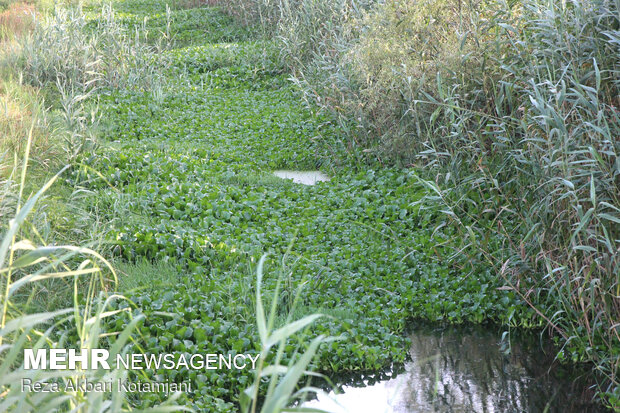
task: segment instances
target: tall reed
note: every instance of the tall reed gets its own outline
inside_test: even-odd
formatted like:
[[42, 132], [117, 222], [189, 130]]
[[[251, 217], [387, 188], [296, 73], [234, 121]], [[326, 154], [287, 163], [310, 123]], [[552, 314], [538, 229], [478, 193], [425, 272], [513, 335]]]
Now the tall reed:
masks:
[[93, 133], [97, 128], [99, 120], [97, 104], [94, 93], [102, 89], [122, 88], [157, 91], [164, 87], [165, 79], [160, 67], [156, 64], [159, 51], [168, 45], [163, 41], [153, 45], [146, 41], [147, 31], [145, 27], [130, 28], [123, 24], [109, 3], [101, 7], [101, 17], [95, 21], [88, 18], [80, 5], [73, 7], [55, 7], [49, 15], [37, 15], [33, 30], [17, 39], [18, 46], [8, 52], [0, 53], [0, 69], [22, 79], [23, 83], [39, 88], [52, 97], [51, 102], [59, 101], [60, 117], [63, 145], [70, 161], [83, 151], [93, 151], [98, 143]]
[[[117, 412], [131, 409], [126, 394], [115, 386], [110, 392], [86, 392], [80, 387], [67, 389], [66, 384], [86, 380], [95, 383], [127, 379], [127, 372], [122, 369], [108, 370], [99, 369], [53, 370], [25, 369], [23, 362], [24, 349], [80, 348], [85, 350], [108, 346], [113, 357], [124, 350], [141, 316], [134, 318], [121, 332], [104, 331], [102, 321], [122, 310], [108, 311], [112, 301], [125, 299], [121, 296], [103, 293], [116, 281], [115, 272], [108, 262], [91, 248], [66, 245], [45, 245], [39, 240], [24, 238], [25, 230], [29, 223], [28, 219], [46, 192], [67, 168], [62, 169], [33, 195], [27, 199], [25, 191], [32, 135], [27, 142], [20, 171], [16, 170], [10, 175], [10, 179], [18, 180], [17, 186], [5, 183], [1, 199], [0, 211], [14, 215], [9, 221], [2, 220], [0, 249], [0, 411], [41, 412], [63, 410], [81, 412]], [[74, 306], [44, 313], [24, 313], [23, 303], [15, 300], [16, 293], [38, 283], [60, 278], [74, 280]], [[59, 383], [60, 392], [37, 392], [22, 388], [24, 380], [43, 383]], [[174, 394], [165, 404], [147, 410], [155, 412], [183, 410], [173, 404], [180, 394]], [[77, 334], [78, 342], [71, 342], [59, 327], [70, 325]], [[81, 291], [79, 280], [88, 278], [87, 291]], [[38, 234], [31, 227], [27, 233]], [[115, 337], [111, 345], [107, 337]], [[3, 202], [13, 200], [9, 206]]]
[[607, 379], [601, 388], [612, 405], [620, 405], [619, 351], [620, 301], [620, 108], [620, 4], [615, 0], [528, 0], [524, 2], [493, 0], [468, 1], [444, 0], [364, 2], [329, 0], [316, 1], [248, 0], [242, 2], [258, 21], [268, 22], [280, 39], [284, 55], [291, 64], [298, 84], [311, 104], [331, 113], [347, 133], [349, 154], [374, 162], [418, 167], [430, 190], [429, 201], [442, 204], [447, 223], [461, 235], [446, 245], [455, 251], [451, 256], [457, 265], [473, 268], [477, 262], [494, 268], [502, 288], [515, 290], [563, 346], [557, 357], [594, 363]]
[[[308, 369], [320, 345], [334, 339], [322, 336], [318, 336], [311, 341], [303, 352], [292, 359], [288, 366], [280, 364], [284, 355], [287, 342], [294, 334], [305, 329], [322, 316], [321, 314], [312, 314], [295, 321], [287, 319], [285, 325], [275, 329], [282, 277], [280, 276], [273, 294], [270, 311], [266, 316], [263, 304], [262, 288], [263, 270], [266, 256], [263, 256], [258, 263], [257, 270], [256, 291], [255, 295], [256, 305], [255, 315], [261, 343], [261, 350], [254, 382], [245, 392], [240, 395], [241, 411], [245, 413], [251, 412], [274, 413], [289, 411], [290, 407], [296, 400], [303, 399], [309, 394], [323, 393], [321, 389], [308, 386], [297, 389], [298, 383], [304, 376], [321, 376]], [[261, 396], [259, 392], [261, 385], [265, 380], [268, 384], [265, 395]], [[266, 361], [272, 350], [277, 345], [272, 364], [267, 364]], [[297, 291], [293, 306], [295, 306], [300, 296], [301, 288]], [[320, 411], [313, 409], [304, 409], [309, 412]]]

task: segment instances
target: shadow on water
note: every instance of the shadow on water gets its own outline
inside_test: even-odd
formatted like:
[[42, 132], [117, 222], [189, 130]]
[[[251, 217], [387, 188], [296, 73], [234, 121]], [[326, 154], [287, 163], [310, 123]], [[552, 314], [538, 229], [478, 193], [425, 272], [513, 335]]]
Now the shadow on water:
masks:
[[522, 337], [502, 340], [502, 333], [476, 326], [424, 327], [415, 328], [411, 334], [410, 360], [399, 370], [380, 373], [376, 375], [351, 377], [335, 377], [331, 379], [340, 387], [341, 394], [326, 396], [304, 403], [305, 407], [316, 407], [334, 412], [366, 413], [457, 412], [597, 412], [606, 410], [593, 402], [592, 378], [590, 373], [579, 371], [573, 366], [563, 366], [554, 361], [554, 354], [549, 344], [542, 345], [538, 336]]

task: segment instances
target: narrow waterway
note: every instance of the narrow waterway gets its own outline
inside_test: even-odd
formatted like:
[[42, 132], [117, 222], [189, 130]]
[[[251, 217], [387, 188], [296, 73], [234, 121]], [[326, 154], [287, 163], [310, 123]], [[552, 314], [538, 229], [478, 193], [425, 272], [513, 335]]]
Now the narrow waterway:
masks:
[[359, 377], [342, 386], [340, 394], [321, 395], [315, 400], [307, 402], [304, 406], [320, 408], [332, 412], [364, 413], [467, 412], [595, 412], [606, 411], [592, 402], [593, 393], [589, 386], [586, 376], [574, 368], [560, 365], [554, 358], [551, 350], [542, 346], [538, 337], [521, 338], [509, 340], [507, 336], [477, 327], [422, 327], [411, 332], [410, 361], [404, 366], [404, 371], [376, 377]]
[[[255, 304], [251, 299], [256, 263], [265, 252], [270, 252], [263, 291], [274, 291], [280, 267], [287, 270], [286, 306], [298, 286], [305, 285], [302, 299], [308, 310], [324, 309], [332, 316], [315, 325], [316, 332], [330, 336], [348, 335], [341, 347], [325, 353], [318, 366], [326, 372], [382, 367], [403, 354], [402, 326], [405, 319], [482, 320], [536, 322], [515, 294], [501, 288], [503, 283], [493, 271], [459, 271], [436, 248], [457, 235], [446, 227], [442, 206], [422, 203], [430, 195], [413, 168], [366, 168], [346, 151], [338, 121], [307, 106], [281, 59], [278, 43], [236, 22], [217, 8], [207, 7], [169, 9], [165, 0], [114, 0], [115, 6], [126, 23], [149, 22], [150, 33], [174, 33], [174, 42], [153, 59], [162, 65], [153, 67], [159, 81], [100, 95], [104, 138], [91, 166], [105, 178], [105, 184], [92, 177], [94, 198], [111, 225], [105, 236], [129, 265], [140, 261], [181, 268], [186, 275], [173, 287], [146, 289], [132, 297], [146, 316], [145, 326], [151, 334], [145, 352], [171, 348], [179, 352], [253, 352], [261, 339], [254, 324]], [[502, 349], [501, 335], [482, 330], [416, 329], [411, 338], [410, 361], [403, 371], [372, 383], [365, 377], [362, 389], [347, 382], [335, 405], [325, 397], [309, 404], [330, 410], [355, 412], [500, 411], [558, 411], [587, 411], [592, 393], [570, 376], [550, 372], [554, 363], [537, 348], [521, 343]], [[175, 381], [190, 381], [196, 386], [191, 403], [197, 410], [221, 411], [224, 404], [235, 403], [251, 381], [251, 374], [211, 372], [198, 379], [185, 369], [174, 373]], [[293, 360], [297, 353], [288, 345], [282, 362]], [[178, 315], [178, 326], [169, 329], [170, 314]], [[315, 169], [330, 169], [331, 177]], [[138, 268], [132, 273], [155, 272]]]

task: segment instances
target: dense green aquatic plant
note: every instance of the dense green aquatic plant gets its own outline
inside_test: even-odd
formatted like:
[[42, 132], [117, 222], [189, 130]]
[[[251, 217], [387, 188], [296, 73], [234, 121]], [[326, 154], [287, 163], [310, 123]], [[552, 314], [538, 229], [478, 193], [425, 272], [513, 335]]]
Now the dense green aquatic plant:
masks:
[[[294, 300], [296, 284], [305, 279], [309, 284], [297, 310], [299, 317], [319, 312], [335, 315], [308, 326], [312, 334], [328, 336], [347, 334], [346, 341], [319, 346], [313, 367], [326, 372], [376, 370], [404, 359], [407, 347], [402, 332], [412, 317], [453, 322], [493, 320], [510, 326], [543, 326], [545, 321], [524, 303], [532, 298], [505, 284], [500, 265], [488, 265], [487, 257], [503, 264], [509, 239], [484, 233], [494, 228], [494, 217], [506, 213], [498, 197], [495, 209], [487, 208], [497, 175], [471, 176], [470, 184], [488, 183], [472, 193], [444, 190], [458, 177], [459, 153], [477, 155], [476, 147], [453, 153], [451, 139], [464, 138], [470, 124], [492, 126], [479, 120], [502, 117], [460, 105], [458, 97], [443, 75], [435, 78], [432, 87], [439, 92], [396, 105], [396, 111], [419, 114], [441, 133], [428, 136], [436, 146], [424, 148], [415, 164], [429, 166], [432, 175], [446, 158], [454, 169], [434, 181], [438, 193], [420, 184], [421, 170], [387, 169], [373, 170], [347, 158], [351, 153], [361, 159], [375, 155], [377, 148], [360, 146], [358, 120], [343, 112], [342, 97], [316, 94], [321, 89], [305, 89], [310, 111], [300, 104], [303, 97], [288, 81], [285, 66], [303, 63], [290, 58], [317, 58], [316, 73], [346, 75], [346, 71], [332, 60], [344, 44], [316, 41], [312, 36], [342, 22], [340, 14], [330, 20], [329, 1], [288, 3], [319, 7], [300, 11], [299, 23], [325, 22], [302, 30], [280, 60], [280, 45], [272, 40], [251, 40], [252, 29], [234, 24], [216, 8], [170, 9], [164, 1], [116, 1], [118, 34], [149, 31], [144, 43], [154, 45], [159, 35], [180, 48], [158, 50], [155, 63], [143, 68], [162, 78], [164, 86], [128, 82], [107, 83], [83, 101], [100, 99], [101, 148], [77, 155], [82, 164], [67, 174], [65, 184], [90, 194], [79, 200], [84, 210], [100, 212], [112, 250], [127, 265], [148, 262], [140, 271], [162, 268], [175, 274], [160, 285], [153, 274], [130, 294], [131, 301], [115, 301], [110, 304], [117, 317], [107, 319], [117, 331], [131, 321], [129, 306], [146, 318], [135, 328], [146, 351], [195, 352], [214, 351], [261, 352], [261, 335], [256, 330], [252, 264], [267, 250], [283, 254], [297, 232], [298, 240], [292, 253], [298, 259], [282, 290], [279, 309], [288, 308]], [[182, 402], [207, 411], [236, 411], [238, 395], [254, 380], [252, 374], [178, 372], [148, 372], [174, 380], [191, 380], [196, 390]], [[270, 176], [274, 168], [330, 169], [334, 165], [347, 165], [328, 183], [302, 188]], [[106, 30], [99, 6], [88, 8], [86, 30]], [[329, 104], [345, 117], [313, 113], [316, 104]], [[149, 394], [132, 401], [145, 407], [161, 402], [160, 395]], [[295, 346], [284, 346], [283, 364], [295, 363]], [[310, 86], [311, 71], [298, 72], [301, 88]], [[289, 52], [305, 45], [318, 47], [304, 56]], [[333, 78], [325, 84], [337, 93], [341, 84]], [[265, 291], [274, 290], [274, 279], [263, 279]], [[439, 196], [430, 204], [419, 201], [429, 193]], [[485, 129], [479, 142], [495, 142]], [[434, 108], [425, 115], [416, 110], [421, 104]], [[337, 2], [351, 12], [356, 2]], [[478, 214], [489, 221], [467, 222]], [[457, 257], [449, 267], [445, 256]], [[404, 142], [416, 135], [408, 130]], [[466, 165], [477, 166], [478, 157]]]
[[[301, 95], [287, 80], [273, 41], [227, 43], [227, 39], [239, 30], [236, 25], [223, 29], [216, 11], [213, 19], [204, 23], [210, 28], [208, 42], [163, 52], [169, 64], [165, 73], [178, 85], [156, 100], [149, 91], [116, 90], [99, 97], [106, 138], [97, 154], [79, 158], [89, 169], [75, 168], [68, 183], [90, 189], [95, 195], [87, 200], [87, 208], [104, 212], [113, 252], [130, 263], [152, 262], [154, 268], [175, 266], [179, 275], [168, 285], [158, 285], [156, 279], [128, 295], [147, 317], [140, 329], [142, 347], [151, 352], [260, 352], [260, 337], [254, 326], [254, 303], [248, 299], [255, 272], [248, 265], [259, 260], [265, 250], [280, 257], [297, 233], [292, 253], [296, 263], [281, 292], [279, 312], [292, 306], [297, 285], [304, 279], [309, 283], [295, 312], [295, 318], [319, 312], [334, 316], [308, 326], [313, 335], [348, 337], [340, 342], [329, 342], [318, 348], [313, 368], [326, 373], [377, 370], [405, 360], [407, 344], [403, 332], [411, 317], [454, 322], [495, 320], [516, 325], [532, 325], [532, 313], [520, 305], [514, 293], [495, 289], [501, 286], [483, 266], [475, 278], [449, 269], [435, 258], [437, 241], [451, 237], [448, 230], [433, 233], [431, 226], [440, 216], [435, 208], [424, 208], [414, 202], [423, 198], [426, 190], [418, 183], [414, 171], [345, 168], [329, 182], [310, 187], [297, 185], [270, 175], [275, 168], [307, 169], [330, 168], [329, 145], [342, 135], [330, 116], [317, 116], [300, 104]], [[245, 372], [151, 372], [176, 381], [191, 380], [195, 387], [190, 403], [198, 409], [234, 412], [239, 393], [255, 378]], [[135, 20], [165, 11], [161, 3], [152, 3], [149, 10], [133, 9], [123, 2]], [[285, 345], [282, 365], [295, 359], [295, 346]], [[265, 291], [274, 290], [274, 279], [263, 279]], [[144, 405], [159, 400], [157, 395], [143, 395]]]
[[[247, 0], [241, 3], [263, 22], [268, 4], [274, 11], [268, 15], [269, 27], [275, 29], [284, 50], [294, 50], [303, 38], [315, 53], [293, 54], [296, 82], [306, 95], [306, 100], [337, 117], [349, 141], [349, 153], [373, 162], [418, 166], [432, 193], [428, 201], [441, 205], [446, 214], [437, 231], [450, 227], [459, 233], [446, 243], [455, 266], [468, 269], [467, 262], [489, 265], [506, 290], [516, 292], [559, 339], [561, 359], [594, 362], [607, 379], [600, 389], [612, 404], [618, 406], [620, 363], [618, 321], [620, 199], [618, 181], [619, 127], [618, 97], [620, 89], [618, 1], [580, 1], [530, 0], [525, 2], [497, 1], [460, 2], [447, 0], [379, 2], [372, 8], [334, 17], [328, 13], [321, 14], [324, 27], [338, 26], [324, 35], [313, 21], [304, 19], [322, 10], [336, 10], [343, 2], [333, 1], [320, 2]], [[352, 6], [365, 2], [344, 2]]]
[[[60, 171], [33, 195], [27, 199], [23, 199], [26, 182], [32, 136], [29, 136], [22, 164], [18, 194], [14, 205], [2, 210], [15, 212], [13, 218], [3, 224], [0, 243], [0, 287], [2, 292], [0, 303], [0, 411], [41, 412], [64, 410], [78, 412], [113, 412], [131, 410], [126, 394], [118, 388], [104, 392], [87, 392], [75, 384], [86, 379], [93, 384], [127, 379], [127, 372], [121, 369], [110, 370], [64, 370], [24, 369], [23, 349], [47, 349], [73, 347], [92, 349], [107, 345], [105, 337], [116, 336], [109, 348], [112, 358], [124, 350], [142, 316], [135, 317], [123, 328], [114, 332], [104, 330], [103, 322], [117, 312], [109, 310], [110, 304], [117, 300], [125, 300], [122, 296], [104, 293], [116, 276], [112, 267], [102, 256], [88, 247], [39, 245], [28, 239], [22, 238], [29, 214], [33, 212], [37, 203], [67, 168]], [[74, 306], [49, 312], [27, 313], [14, 299], [16, 291], [26, 289], [33, 283], [42, 283], [59, 278], [74, 279]], [[42, 392], [25, 390], [23, 382], [58, 383], [60, 391]], [[164, 403], [148, 411], [164, 412], [184, 410], [173, 403], [181, 394], [175, 394]], [[68, 342], [66, 336], [61, 333], [63, 324], [72, 326], [78, 338], [77, 343]], [[82, 278], [88, 278], [88, 289], [85, 295], [80, 289]], [[4, 192], [0, 198], [3, 202], [11, 197]], [[69, 382], [74, 383], [75, 389], [65, 387]], [[107, 281], [105, 273], [114, 278]], [[12, 190], [12, 186], [5, 186], [5, 190]]]

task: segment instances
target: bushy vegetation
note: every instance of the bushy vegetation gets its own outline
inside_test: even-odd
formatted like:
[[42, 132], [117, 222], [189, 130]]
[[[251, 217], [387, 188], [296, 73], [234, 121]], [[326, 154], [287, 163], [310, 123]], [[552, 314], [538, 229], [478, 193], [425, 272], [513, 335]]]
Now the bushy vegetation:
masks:
[[[145, 370], [146, 377], [193, 382], [194, 392], [175, 401], [204, 411], [279, 410], [289, 403], [300, 373], [310, 367], [325, 372], [376, 371], [406, 358], [405, 326], [414, 318], [453, 323], [492, 322], [511, 327], [547, 327], [562, 347], [557, 357], [574, 361], [593, 361], [606, 378], [601, 389], [610, 405], [618, 405], [618, 313], [620, 213], [618, 170], [618, 4], [604, 1], [507, 4], [493, 1], [251, 0], [221, 3], [222, 8], [203, 7], [190, 1], [118, 0], [112, 4], [58, 9], [18, 41], [14, 52], [0, 56], [18, 86], [51, 103], [50, 113], [36, 106], [46, 122], [29, 134], [15, 120], [11, 150], [20, 149], [38, 133], [54, 129], [53, 149], [71, 162], [56, 193], [70, 198], [62, 208], [52, 196], [38, 216], [49, 228], [40, 235], [36, 225], [22, 233], [52, 245], [77, 226], [72, 236], [84, 243], [106, 240], [97, 247], [122, 269], [119, 287], [103, 282], [101, 290], [120, 290], [128, 299], [106, 302], [115, 313], [100, 323], [105, 331], [134, 330], [133, 350], [155, 353], [262, 353], [271, 367], [255, 372]], [[92, 303], [95, 288], [75, 282], [69, 289], [43, 283], [22, 298], [28, 306], [54, 310], [65, 297], [79, 309]], [[321, 169], [334, 175], [330, 181], [306, 188], [273, 177], [270, 172], [279, 169]], [[0, 211], [15, 212], [19, 203], [12, 177], [8, 177]], [[303, 329], [287, 329], [293, 313], [301, 317], [319, 312], [329, 315], [318, 323], [303, 322]], [[116, 402], [129, 406], [151, 407], [165, 401], [161, 394]], [[66, 340], [79, 342], [79, 330], [65, 323], [61, 331]], [[271, 297], [269, 322], [262, 308], [260, 287]], [[284, 364], [289, 364], [290, 382], [277, 380]], [[84, 287], [90, 293], [83, 302], [73, 296]], [[59, 292], [60, 300], [45, 300], [50, 291]], [[84, 218], [64, 217], [70, 208]], [[302, 338], [321, 336], [306, 347]], [[13, 225], [2, 219], [2, 233]], [[337, 344], [321, 337], [342, 337]], [[260, 259], [256, 288], [254, 274]], [[272, 377], [269, 386], [260, 377]]]
[[[611, 403], [617, 404], [620, 338], [618, 334], [620, 266], [618, 248], [620, 221], [618, 90], [620, 80], [618, 62], [620, 33], [617, 1], [564, 2], [531, 0], [526, 2], [480, 1], [388, 1], [375, 3], [327, 1], [311, 2], [282, 0], [274, 2], [246, 0], [253, 19], [265, 22], [264, 8], [270, 5], [276, 9], [266, 20], [270, 21], [308, 101], [338, 117], [349, 140], [350, 152], [358, 154], [361, 148], [367, 161], [424, 167], [428, 186], [433, 192], [431, 199], [444, 205], [446, 216], [441, 226], [452, 226], [461, 234], [446, 245], [454, 248], [455, 264], [465, 259], [490, 265], [507, 288], [518, 293], [535, 311], [564, 346], [558, 357], [593, 361], [606, 376]], [[296, 48], [310, 45], [309, 53], [296, 60]], [[318, 28], [337, 28], [323, 34]]]
[[[63, 385], [89, 379], [92, 383], [127, 378], [127, 371], [119, 369], [108, 372], [104, 370], [81, 370], [49, 371], [25, 369], [23, 363], [23, 352], [24, 348], [39, 349], [64, 348], [67, 344], [67, 335], [62, 333], [62, 325], [70, 325], [76, 339], [69, 344], [73, 348], [91, 349], [99, 347], [105, 336], [119, 336], [110, 347], [112, 355], [126, 350], [126, 344], [142, 316], [135, 317], [117, 333], [108, 330], [102, 336], [102, 325], [105, 319], [113, 314], [106, 311], [114, 300], [123, 300], [123, 296], [99, 294], [100, 289], [105, 291], [116, 282], [116, 274], [107, 260], [90, 248], [65, 245], [50, 245], [24, 238], [25, 234], [38, 234], [29, 217], [36, 209], [36, 205], [67, 168], [63, 168], [31, 196], [26, 197], [26, 180], [33, 138], [31, 134], [27, 139], [21, 168], [14, 168], [8, 180], [1, 180], [0, 204], [3, 232], [0, 241], [0, 292], [0, 386], [2, 393], [0, 407], [1, 411], [101, 411], [124, 411], [130, 407], [124, 394], [118, 390], [111, 393], [86, 392], [80, 389], [59, 393], [22, 391], [22, 380], [49, 382], [55, 381]], [[27, 312], [23, 300], [15, 300], [19, 293], [38, 283], [52, 284], [59, 279], [72, 281], [74, 288], [74, 306], [46, 312]], [[87, 292], [80, 291], [81, 278], [87, 278]], [[173, 403], [180, 395], [176, 394], [167, 400], [165, 404]], [[4, 222], [9, 215], [10, 221]], [[173, 407], [170, 411], [180, 409]]]
[[[340, 131], [327, 116], [315, 116], [299, 102], [301, 95], [286, 78], [278, 53], [268, 40], [229, 44], [224, 41], [167, 51], [160, 56], [169, 64], [168, 75], [176, 85], [160, 95], [152, 91], [118, 90], [101, 97], [101, 111], [106, 120], [106, 148], [94, 156], [82, 156], [83, 169], [75, 168], [70, 182], [98, 192], [91, 209], [104, 212], [103, 220], [110, 223], [111, 252], [131, 261], [144, 259], [175, 265], [183, 276], [169, 288], [149, 288], [130, 295], [132, 301], [148, 318], [141, 330], [145, 350], [157, 352], [258, 351], [259, 335], [250, 322], [255, 308], [249, 297], [248, 264], [256, 263], [265, 250], [282, 257], [293, 242], [278, 317], [285, 318], [298, 285], [305, 284], [298, 311], [301, 315], [319, 311], [338, 316], [313, 326], [312, 333], [344, 337], [348, 340], [319, 348], [315, 367], [322, 371], [336, 372], [379, 369], [405, 359], [407, 346], [402, 335], [408, 320], [417, 317], [455, 322], [492, 320], [509, 325], [534, 324], [534, 313], [521, 304], [515, 293], [496, 290], [502, 283], [481, 267], [476, 279], [446, 268], [435, 255], [432, 228], [440, 214], [413, 201], [421, 200], [427, 192], [414, 174], [392, 169], [359, 172], [344, 168], [332, 181], [311, 187], [301, 187], [271, 176], [271, 171], [278, 168], [309, 169], [330, 165], [330, 146]], [[195, 373], [167, 371], [158, 373], [175, 380], [192, 379], [198, 387], [191, 404], [206, 409], [223, 409], [251, 379], [240, 372]], [[287, 362], [294, 357], [292, 342], [286, 346], [282, 358]], [[265, 277], [265, 289], [274, 290], [278, 278]], [[279, 266], [274, 261], [266, 262], [272, 268]], [[221, 31], [225, 41], [231, 33]], [[215, 18], [213, 33], [219, 31]]]
[[[164, 54], [158, 39], [153, 47], [149, 37], [131, 39], [135, 19], [126, 15], [122, 20], [109, 8], [94, 9], [90, 18], [79, 9], [58, 9], [51, 19], [34, 27], [30, 35], [15, 39], [17, 47], [2, 53], [2, 70], [11, 80], [2, 91], [6, 117], [0, 124], [11, 133], [3, 144], [0, 203], [2, 238], [0, 249], [1, 298], [0, 339], [4, 345], [0, 357], [0, 410], [25, 411], [71, 410], [76, 411], [122, 411], [140, 406], [152, 411], [175, 411], [188, 402], [188, 397], [157, 395], [137, 399], [116, 389], [110, 393], [63, 392], [42, 394], [21, 391], [21, 378], [63, 382], [88, 379], [93, 383], [126, 378], [132, 375], [124, 370], [47, 372], [23, 370], [21, 355], [24, 348], [109, 347], [112, 355], [122, 351], [157, 351], [163, 347], [180, 354], [176, 338], [168, 344], [168, 335], [160, 334], [161, 343], [151, 340], [143, 342], [139, 338], [150, 338], [150, 329], [158, 328], [162, 315], [174, 337], [198, 340], [204, 350], [236, 351], [241, 345], [262, 353], [264, 360], [255, 374], [257, 383], [266, 378], [273, 384], [265, 388], [252, 387], [253, 372], [247, 373], [229, 390], [222, 381], [224, 396], [207, 392], [202, 377], [188, 377], [185, 370], [177, 377], [193, 380], [196, 393], [189, 395], [194, 409], [210, 411], [239, 410], [238, 398], [243, 394], [243, 405], [255, 412], [260, 403], [264, 412], [275, 412], [290, 404], [289, 398], [323, 338], [315, 338], [312, 351], [301, 350], [299, 360], [288, 357], [289, 365], [270, 366], [268, 356], [276, 346], [281, 354], [285, 344], [289, 355], [294, 353], [288, 338], [315, 320], [314, 316], [289, 324], [280, 320], [280, 310], [276, 315], [277, 291], [269, 317], [255, 303], [262, 299], [257, 285], [255, 298], [244, 309], [250, 316], [243, 328], [260, 331], [256, 343], [242, 342], [228, 330], [223, 331], [224, 347], [208, 345], [204, 331], [198, 329], [195, 335], [185, 325], [186, 310], [168, 319], [151, 300], [154, 291], [140, 292], [145, 286], [161, 288], [163, 284], [151, 281], [168, 273], [167, 286], [178, 286], [177, 271], [188, 271], [187, 263], [154, 265], [148, 261], [121, 263], [122, 275], [135, 277], [118, 285], [113, 267], [103, 257], [86, 246], [59, 245], [59, 241], [74, 237], [84, 245], [95, 243], [102, 252], [110, 251], [97, 242], [109, 234], [99, 225], [102, 214], [94, 206], [111, 198], [106, 193], [116, 181], [108, 176], [104, 158], [93, 165], [102, 168], [103, 174], [92, 168], [86, 154], [104, 151], [97, 145], [86, 145], [99, 130], [111, 129], [115, 122], [98, 122], [99, 99], [107, 101], [107, 94], [126, 96], [160, 96], [154, 100], [162, 104], [168, 79], [177, 87], [189, 81], [189, 76], [176, 77], [188, 69], [175, 64], [179, 54]], [[231, 28], [220, 22], [231, 22], [225, 15], [206, 9], [200, 15], [213, 17], [209, 33], [219, 24], [223, 38]], [[43, 179], [59, 162], [72, 162], [47, 183]], [[162, 7], [167, 12], [164, 27], [176, 29], [170, 18], [175, 15], [163, 2], [147, 9]], [[90, 222], [81, 234], [68, 235], [83, 218], [83, 213]], [[137, 295], [139, 306], [114, 292], [119, 288]], [[249, 263], [242, 279], [253, 286], [255, 267]], [[119, 191], [124, 185], [120, 183], [112, 191], [113, 203], [123, 203], [125, 198]], [[51, 155], [37, 138], [49, 140], [59, 151]], [[163, 81], [156, 88], [150, 80], [152, 72], [161, 75]], [[40, 93], [51, 100], [53, 109], [45, 110]], [[192, 289], [189, 298], [202, 301], [199, 289]], [[106, 210], [107, 225], [119, 217]], [[156, 371], [139, 377], [149, 380], [158, 378]], [[26, 172], [30, 163], [38, 164], [33, 175]], [[38, 192], [24, 204], [22, 199], [33, 190]], [[214, 303], [228, 310], [226, 298]], [[162, 67], [139, 66], [147, 61], [151, 64], [162, 63]], [[50, 184], [59, 180], [60, 187], [50, 191]], [[159, 37], [166, 41], [171, 38], [162, 30]], [[195, 274], [198, 280], [206, 275], [204, 270]], [[182, 27], [179, 31], [190, 30], [196, 38], [194, 28]], [[91, 173], [97, 182], [84, 181]], [[133, 154], [142, 157], [149, 152], [137, 151]], [[177, 262], [175, 254], [170, 253], [170, 262]], [[48, 155], [54, 162], [41, 163]], [[32, 114], [16, 108], [32, 108]], [[94, 114], [88, 119], [84, 118], [87, 110]], [[29, 156], [36, 147], [36, 160]], [[14, 152], [25, 157], [21, 159], [11, 156]], [[174, 67], [168, 74], [168, 60]], [[203, 64], [196, 58], [196, 69]], [[233, 75], [230, 83], [240, 82]], [[251, 71], [245, 64], [241, 72]]]

